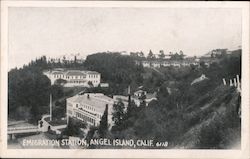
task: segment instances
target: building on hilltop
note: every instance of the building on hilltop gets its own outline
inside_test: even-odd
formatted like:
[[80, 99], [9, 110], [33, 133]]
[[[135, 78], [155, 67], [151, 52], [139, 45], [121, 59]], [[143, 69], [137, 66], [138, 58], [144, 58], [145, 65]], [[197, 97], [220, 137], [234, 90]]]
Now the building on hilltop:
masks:
[[81, 95], [79, 95], [79, 94], [69, 98], [66, 101], [67, 119], [68, 121], [69, 117], [74, 117], [78, 119], [87, 123], [88, 125], [97, 126], [99, 125], [103, 114], [105, 110], [106, 106], [108, 106], [108, 122], [109, 126], [113, 126], [112, 117], [113, 107], [114, 101], [113, 99], [101, 93], [85, 93]]
[[187, 59], [183, 59], [185, 60], [150, 60], [136, 61], [136, 64], [139, 65], [141, 64], [143, 67], [149, 67], [147, 68], [152, 67], [156, 68], [165, 67], [173, 66], [176, 67], [186, 66], [195, 65], [199, 65], [199, 61], [195, 60]]
[[92, 87], [90, 86], [96, 87], [100, 84], [101, 74], [97, 72], [93, 71], [74, 70], [68, 70], [60, 68], [58, 69], [48, 70], [43, 72], [43, 74], [47, 76], [51, 81], [51, 83], [52, 85], [56, 83], [60, 79], [64, 81], [63, 84], [64, 87], [72, 87], [77, 86], [88, 87]]

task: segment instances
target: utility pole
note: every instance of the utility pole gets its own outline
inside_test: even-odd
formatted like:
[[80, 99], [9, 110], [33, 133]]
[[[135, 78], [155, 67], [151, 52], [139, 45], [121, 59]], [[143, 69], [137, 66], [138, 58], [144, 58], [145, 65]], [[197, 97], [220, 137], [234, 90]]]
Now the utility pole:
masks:
[[52, 121], [52, 94], [50, 94], [50, 121]]
[[130, 84], [128, 87], [128, 105], [132, 104], [131, 103], [131, 95]]

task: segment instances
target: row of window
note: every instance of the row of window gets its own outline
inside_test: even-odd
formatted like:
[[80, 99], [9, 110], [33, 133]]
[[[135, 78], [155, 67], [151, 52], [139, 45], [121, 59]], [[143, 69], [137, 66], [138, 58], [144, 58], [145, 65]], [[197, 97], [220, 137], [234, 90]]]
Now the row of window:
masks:
[[100, 120], [102, 116], [98, 114], [94, 114], [85, 110], [84, 109], [84, 108], [87, 109], [94, 111], [96, 111], [93, 107], [85, 105], [79, 107], [78, 103], [77, 105], [76, 103], [76, 108], [80, 107], [79, 108], [79, 109], [93, 115], [96, 115]]
[[87, 110], [80, 107], [79, 109], [82, 111], [87, 112], [85, 113], [90, 114], [94, 116], [97, 114], [87, 111]]
[[[94, 111], [96, 110], [92, 107], [87, 105], [82, 105], [81, 107], [87, 109]], [[76, 104], [76, 108], [78, 108], [79, 106], [79, 104]]]
[[94, 126], [96, 122], [95, 123], [95, 119], [89, 117], [84, 115], [85, 114], [83, 114], [76, 112], [76, 117], [79, 118], [80, 118], [84, 121], [92, 123]]
[[150, 64], [148, 63], [143, 63], [144, 66], [151, 66], [149, 65], [158, 66], [162, 65], [165, 66], [172, 66], [170, 65], [178, 66], [183, 65], [187, 66], [193, 64], [194, 65], [198, 65], [198, 63], [180, 63], [182, 64], [176, 63], [170, 63], [172, 64], [166, 63], [161, 64], [155, 63]]
[[68, 81], [68, 83], [85, 83], [85, 81]]
[[98, 75], [92, 74], [91, 75], [90, 73], [89, 78], [98, 78]]
[[[84, 76], [69, 76], [58, 74], [60, 75], [56, 74], [55, 73], [54, 78], [60, 78], [73, 79], [83, 79], [87, 77]], [[96, 75], [89, 75], [89, 78], [97, 78], [100, 76]]]
[[73, 79], [83, 79], [86, 77], [84, 76], [73, 76], [59, 75], [54, 75], [54, 78], [60, 78]]
[[91, 81], [94, 83], [98, 83], [98, 81]]

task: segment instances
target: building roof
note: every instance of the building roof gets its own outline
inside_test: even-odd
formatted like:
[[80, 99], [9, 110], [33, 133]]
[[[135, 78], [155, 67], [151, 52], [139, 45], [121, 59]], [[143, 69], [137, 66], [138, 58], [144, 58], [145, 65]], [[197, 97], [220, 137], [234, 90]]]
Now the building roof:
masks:
[[55, 71], [53, 71], [52, 74], [65, 74], [63, 72]]
[[115, 95], [114, 94], [113, 99], [117, 101], [120, 100], [122, 100], [124, 103], [124, 101], [128, 102], [128, 96], [119, 95]]
[[95, 71], [79, 70], [75, 70], [59, 69], [53, 69], [51, 70], [46, 70], [42, 72], [45, 74], [52, 74], [56, 75], [59, 74], [63, 74], [69, 76], [85, 76], [86, 78], [86, 74], [101, 74]]
[[71, 76], [84, 76], [85, 75], [82, 71], [74, 70], [75, 71], [69, 70], [66, 74], [66, 75]]
[[[67, 99], [68, 100], [72, 102], [81, 104], [82, 105], [89, 105], [93, 107], [97, 111], [101, 113], [103, 113], [106, 107], [106, 104], [110, 105], [109, 106], [109, 114], [110, 114], [112, 109], [113, 103], [113, 99], [100, 93], [86, 93], [82, 95], [77, 95]], [[88, 97], [89, 94], [89, 99]]]
[[101, 74], [95, 71], [87, 71], [87, 74]]
[[153, 93], [147, 93], [146, 95], [146, 99], [149, 99], [156, 98], [157, 93], [155, 92]]
[[143, 93], [147, 91], [139, 90], [133, 93]]

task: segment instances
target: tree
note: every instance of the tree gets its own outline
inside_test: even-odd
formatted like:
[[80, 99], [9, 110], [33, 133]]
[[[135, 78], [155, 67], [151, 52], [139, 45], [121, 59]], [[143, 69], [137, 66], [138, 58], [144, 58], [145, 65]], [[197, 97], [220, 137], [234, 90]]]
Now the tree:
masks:
[[211, 58], [214, 58], [215, 56], [213, 50], [211, 53]]
[[124, 108], [125, 109], [124, 103], [120, 100], [118, 102], [113, 105], [113, 108], [112, 119], [114, 122], [114, 126], [111, 128], [114, 130], [121, 130], [121, 127], [123, 123], [123, 120], [125, 116]]
[[154, 59], [155, 57], [152, 51], [153, 50], [150, 50], [148, 55], [147, 58], [150, 59]]
[[145, 108], [146, 107], [146, 103], [145, 98], [146, 100], [146, 95], [144, 94], [139, 98], [140, 100], [140, 108]]
[[136, 109], [137, 107], [134, 101], [135, 100], [131, 100], [131, 97], [129, 97], [127, 109], [126, 116], [127, 119], [136, 114]]
[[227, 49], [221, 49], [221, 57], [225, 57], [227, 53]]
[[64, 96], [63, 87], [60, 85], [52, 85], [50, 88], [50, 93], [51, 93], [53, 97], [53, 101], [54, 100], [58, 99]]
[[77, 62], [77, 58], [78, 57], [74, 56], [74, 64], [78, 63]]
[[107, 104], [103, 115], [101, 119], [98, 131], [101, 138], [107, 137], [106, 136], [106, 134], [108, 130], [108, 106]]
[[92, 81], [88, 81], [88, 85], [91, 87], [93, 87], [93, 85]]
[[[124, 89], [133, 81], [137, 81], [139, 82], [141, 81], [136, 79], [137, 77], [141, 77], [141, 73], [144, 71], [143, 67], [136, 65], [135, 60], [139, 57], [129, 56], [125, 56], [121, 55], [118, 53], [97, 53], [88, 56], [84, 64], [88, 70], [92, 70], [101, 73], [102, 79], [104, 81], [108, 83], [111, 90], [112, 90], [112, 94], [123, 94]], [[140, 84], [141, 85], [143, 83], [138, 83], [138, 85]]]
[[183, 60], [185, 56], [182, 50], [180, 50], [179, 57], [180, 60]]
[[68, 124], [66, 129], [64, 130], [63, 134], [67, 135], [68, 136], [78, 136], [83, 137], [84, 133], [81, 129], [81, 128], [84, 129], [85, 129], [87, 124], [75, 118], [71, 118], [71, 116], [68, 120]]
[[29, 66], [28, 66], [23, 69], [17, 70], [11, 70], [8, 74], [8, 113], [9, 117], [16, 119], [22, 119], [25, 117], [21, 114], [19, 114], [20, 110], [17, 109], [22, 106], [22, 110], [30, 110], [29, 118], [31, 122], [37, 122], [37, 120], [40, 120], [42, 114], [46, 113], [48, 106], [49, 101], [50, 81], [46, 76], [44, 76], [39, 68], [34, 66], [33, 67]]
[[140, 52], [139, 53], [139, 57], [144, 57], [144, 53], [142, 51]]
[[52, 112], [53, 118], [60, 120], [61, 118], [66, 116], [66, 99], [65, 99], [61, 101], [56, 101], [54, 107], [53, 105], [53, 110]]
[[160, 50], [159, 53], [160, 53], [159, 56], [160, 59], [164, 59], [165, 57], [164, 51], [162, 50]]
[[58, 79], [55, 81], [55, 85], [64, 85], [68, 82], [66, 80], [62, 79]]

